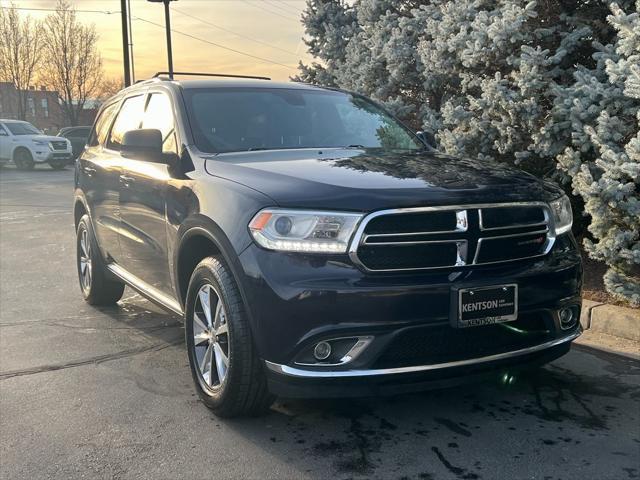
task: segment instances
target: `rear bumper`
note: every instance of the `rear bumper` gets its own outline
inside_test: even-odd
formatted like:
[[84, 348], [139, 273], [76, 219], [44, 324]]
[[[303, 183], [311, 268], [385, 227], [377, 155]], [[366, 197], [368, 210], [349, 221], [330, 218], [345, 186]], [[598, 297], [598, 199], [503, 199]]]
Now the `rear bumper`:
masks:
[[277, 395], [290, 398], [330, 398], [391, 395], [449, 387], [468, 383], [502, 381], [529, 369], [543, 365], [568, 353], [571, 341], [578, 337], [582, 331], [577, 330], [571, 334], [535, 348], [525, 349], [487, 357], [447, 363], [378, 370], [350, 370], [335, 372], [324, 372], [304, 370], [266, 362], [267, 378], [270, 391]]

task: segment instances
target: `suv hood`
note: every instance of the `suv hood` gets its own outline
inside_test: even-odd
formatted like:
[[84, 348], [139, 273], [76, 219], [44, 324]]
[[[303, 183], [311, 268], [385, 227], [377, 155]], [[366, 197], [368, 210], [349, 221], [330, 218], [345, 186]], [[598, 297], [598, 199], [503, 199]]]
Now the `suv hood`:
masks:
[[20, 136], [22, 137], [29, 140], [46, 142], [55, 141], [65, 141], [65, 143], [67, 139], [62, 137], [43, 135], [30, 135], [28, 136]]
[[365, 211], [380, 209], [435, 205], [527, 201], [548, 201], [561, 195], [560, 189], [521, 171], [486, 161], [462, 159], [434, 152], [402, 153], [341, 149], [304, 149], [220, 154], [206, 159], [205, 167], [208, 173], [242, 184], [268, 195], [280, 206]]

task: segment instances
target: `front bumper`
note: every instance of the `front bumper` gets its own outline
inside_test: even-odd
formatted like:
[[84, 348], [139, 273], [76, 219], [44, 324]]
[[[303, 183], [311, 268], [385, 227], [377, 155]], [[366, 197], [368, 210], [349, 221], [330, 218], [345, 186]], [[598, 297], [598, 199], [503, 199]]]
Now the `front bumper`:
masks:
[[33, 156], [34, 162], [39, 163], [47, 163], [53, 161], [63, 161], [68, 163], [72, 163], [73, 159], [72, 151], [62, 151], [56, 150], [52, 151], [48, 149], [37, 150], [33, 152]]
[[[292, 395], [295, 391], [292, 386], [302, 387], [302, 396], [329, 392], [332, 384], [342, 396], [362, 389], [356, 385], [364, 382], [365, 387], [376, 384], [423, 383], [426, 377], [452, 378], [480, 367], [491, 370], [496, 365], [528, 363], [530, 357], [541, 358], [550, 352], [562, 352], [580, 333], [578, 325], [566, 331], [560, 328], [556, 311], [565, 306], [572, 306], [579, 315], [582, 280], [582, 265], [575, 241], [569, 234], [558, 238], [551, 252], [543, 258], [502, 265], [433, 272], [394, 274], [367, 274], [358, 269], [346, 258], [320, 258], [316, 256], [271, 252], [252, 245], [239, 256], [243, 271], [242, 282], [257, 349], [265, 361], [271, 387], [277, 393]], [[477, 347], [485, 341], [490, 342], [491, 336], [484, 338], [482, 332], [492, 332], [486, 327], [456, 329], [449, 326], [452, 288], [507, 284], [517, 282], [519, 291], [519, 315], [528, 322], [537, 321], [546, 330], [544, 335], [510, 345], [504, 344], [494, 349]], [[300, 356], [325, 338], [372, 336], [374, 340], [361, 355], [347, 364], [328, 367], [300, 366]], [[432, 356], [429, 338], [441, 339]], [[439, 348], [451, 338], [451, 346]], [[316, 391], [317, 384], [324, 386]]]
[[485, 358], [463, 364], [449, 364], [417, 366], [405, 369], [391, 369], [384, 371], [369, 370], [345, 372], [338, 372], [333, 376], [309, 376], [309, 371], [297, 372], [289, 367], [283, 368], [267, 361], [267, 378], [270, 391], [279, 396], [290, 398], [332, 398], [392, 395], [449, 387], [476, 382], [505, 382], [530, 369], [543, 365], [568, 353], [571, 341], [582, 333], [577, 331], [551, 345], [541, 345], [539, 350], [516, 352], [507, 357], [489, 359]]

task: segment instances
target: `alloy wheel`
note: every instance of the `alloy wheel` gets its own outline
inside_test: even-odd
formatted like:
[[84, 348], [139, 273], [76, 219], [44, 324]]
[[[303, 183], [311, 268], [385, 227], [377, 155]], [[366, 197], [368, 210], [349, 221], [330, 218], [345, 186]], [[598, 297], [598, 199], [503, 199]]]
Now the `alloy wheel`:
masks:
[[81, 233], [80, 244], [80, 256], [79, 260], [80, 264], [80, 279], [82, 287], [86, 292], [91, 288], [92, 274], [91, 245], [87, 229], [83, 229]]
[[193, 339], [194, 357], [197, 364], [200, 382], [209, 390], [220, 386], [226, 378], [229, 366], [229, 356], [230, 350], [229, 333], [226, 312], [221, 297], [213, 286], [209, 284], [205, 284], [200, 288], [196, 297], [193, 316]]

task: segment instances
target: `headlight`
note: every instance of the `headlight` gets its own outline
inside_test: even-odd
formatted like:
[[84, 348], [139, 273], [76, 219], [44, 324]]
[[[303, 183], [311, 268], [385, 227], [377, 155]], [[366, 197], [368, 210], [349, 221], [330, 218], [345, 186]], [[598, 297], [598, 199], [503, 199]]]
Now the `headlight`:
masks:
[[41, 146], [47, 146], [48, 144], [48, 142], [44, 141], [33, 140], [32, 142], [34, 145]]
[[555, 230], [555, 234], [558, 235], [565, 233], [571, 230], [573, 218], [571, 204], [569, 198], [565, 195], [554, 201], [550, 202], [550, 206], [552, 212]]
[[349, 241], [362, 215], [349, 213], [320, 211], [270, 209], [261, 210], [250, 222], [249, 229], [255, 241], [262, 247], [273, 250], [293, 252], [326, 253], [343, 253], [347, 251]]

